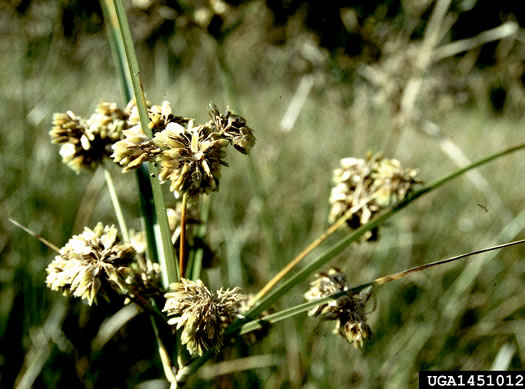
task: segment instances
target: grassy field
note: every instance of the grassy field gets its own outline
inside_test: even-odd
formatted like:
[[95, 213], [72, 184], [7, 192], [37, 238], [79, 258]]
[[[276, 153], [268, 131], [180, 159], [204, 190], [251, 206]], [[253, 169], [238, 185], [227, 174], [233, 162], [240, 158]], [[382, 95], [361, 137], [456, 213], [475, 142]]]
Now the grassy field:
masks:
[[[163, 375], [148, 317], [137, 315], [100, 349], [93, 342], [103, 321], [117, 310], [105, 303], [92, 307], [74, 299], [69, 300], [45, 287], [46, 268], [55, 253], [7, 221], [12, 217], [60, 247], [72, 235], [99, 222], [116, 223], [101, 171], [77, 175], [61, 163], [57, 147], [49, 142], [52, 114], [69, 110], [86, 117], [102, 99], [122, 103], [120, 87], [103, 31], [72, 44], [51, 33], [46, 39], [32, 37], [28, 20], [11, 19], [12, 30], [0, 36], [0, 115], [2, 119], [0, 210], [0, 386], [47, 388], [72, 387], [164, 388]], [[260, 36], [270, 22], [264, 14], [248, 28], [242, 27], [226, 40], [224, 49], [234, 77], [238, 102], [229, 101], [216, 56], [216, 42], [204, 34], [197, 34], [176, 62], [170, 57], [167, 43], [158, 42], [154, 47], [139, 47], [138, 54], [148, 99], [156, 105], [167, 99], [177, 114], [207, 121], [207, 106], [212, 101], [221, 108], [233, 104], [256, 132], [257, 143], [251, 154], [266, 196], [264, 203], [256, 199], [244, 156], [229, 155], [229, 167], [222, 171], [221, 190], [213, 195], [208, 241], [217, 254], [217, 266], [204, 273], [211, 288], [241, 286], [245, 292], [255, 293], [283, 266], [327, 228], [332, 171], [344, 156], [364, 157], [366, 151], [382, 151], [394, 123], [387, 105], [374, 103], [374, 89], [364, 82], [348, 81], [336, 63], [327, 59], [312, 71], [314, 84], [292, 130], [284, 132], [279, 125], [304, 75], [294, 69], [297, 47], [308, 38], [299, 34], [277, 48]], [[525, 362], [525, 276], [524, 247], [518, 246], [420, 273], [377, 289], [377, 308], [369, 316], [374, 336], [363, 350], [356, 350], [341, 338], [331, 335], [332, 325], [304, 315], [277, 324], [266, 338], [252, 348], [231, 347], [217, 361], [248, 357], [234, 366], [253, 369], [214, 377], [213, 362], [190, 381], [188, 387], [247, 388], [416, 388], [418, 370], [454, 370], [523, 369]], [[347, 272], [349, 282], [356, 285], [416, 265], [523, 237], [525, 222], [523, 186], [523, 150], [496, 161], [420, 199], [383, 225], [379, 242], [353, 245], [332, 262]], [[418, 109], [439, 126], [448, 144], [409, 127], [394, 134], [385, 157], [399, 159], [404, 166], [419, 168], [419, 177], [427, 183], [458, 167], [445, 152], [453, 145], [472, 161], [523, 142], [523, 117], [516, 108], [493, 114], [485, 95], [476, 95], [464, 104], [447, 104], [454, 96], [445, 92], [437, 97], [419, 99]], [[111, 166], [130, 226], [140, 228], [134, 176]], [[280, 309], [303, 301], [306, 284], [286, 296], [279, 304]], [[270, 249], [262, 226], [261, 207], [270, 215], [274, 246]], [[322, 247], [349, 233], [341, 230]]]

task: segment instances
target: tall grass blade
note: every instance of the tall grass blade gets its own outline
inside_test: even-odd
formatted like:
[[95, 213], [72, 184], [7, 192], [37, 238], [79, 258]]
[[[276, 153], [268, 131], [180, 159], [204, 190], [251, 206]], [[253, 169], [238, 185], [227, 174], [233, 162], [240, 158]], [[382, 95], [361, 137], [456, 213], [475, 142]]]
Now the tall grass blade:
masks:
[[122, 89], [121, 89], [123, 96], [124, 103], [127, 104], [131, 99], [133, 95], [133, 91], [131, 79], [129, 72], [129, 68], [126, 64], [126, 57], [115, 10], [111, 0], [103, 0], [100, 2], [107, 31], [110, 48], [117, 71]]

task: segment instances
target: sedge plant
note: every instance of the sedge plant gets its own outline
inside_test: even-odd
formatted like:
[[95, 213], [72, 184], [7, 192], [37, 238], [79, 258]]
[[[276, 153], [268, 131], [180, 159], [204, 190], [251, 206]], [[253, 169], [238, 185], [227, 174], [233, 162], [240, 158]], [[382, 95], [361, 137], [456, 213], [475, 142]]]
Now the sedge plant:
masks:
[[[203, 282], [203, 248], [192, 244], [192, 236], [205, 239], [211, 192], [217, 192], [228, 149], [247, 155], [256, 144], [255, 134], [245, 118], [227, 109], [223, 111], [210, 104], [210, 121], [198, 125], [193, 119], [175, 114], [167, 100], [159, 105], [147, 103], [139, 68], [122, 0], [101, 0], [111, 48], [123, 89], [123, 103], [101, 102], [87, 120], [70, 111], [55, 114], [50, 134], [52, 142], [60, 145], [60, 153], [65, 163], [77, 173], [102, 168], [119, 227], [99, 223], [74, 236], [61, 248], [39, 236], [32, 234], [58, 254], [47, 268], [46, 286], [67, 296], [84, 299], [91, 306], [103, 298], [111, 304], [134, 304], [150, 316], [165, 376], [171, 388], [182, 387], [201, 366], [231, 343], [244, 341], [246, 335], [263, 330], [280, 321], [305, 313], [335, 322], [334, 333], [341, 336], [356, 348], [362, 348], [372, 336], [373, 330], [367, 321], [369, 305], [378, 287], [420, 271], [473, 255], [525, 242], [520, 240], [460, 255], [384, 276], [358, 286], [350, 286], [342, 269], [320, 270], [352, 244], [379, 239], [379, 227], [413, 202], [473, 169], [524, 148], [524, 143], [491, 155], [425, 185], [417, 176], [417, 170], [403, 168], [399, 161], [368, 152], [365, 158], [343, 158], [334, 173], [334, 186], [330, 198], [330, 227], [270, 280], [253, 296], [244, 295], [239, 286], [226, 286], [213, 293]], [[114, 162], [125, 172], [136, 171], [143, 232], [129, 230], [119, 204], [118, 194], [108, 166]], [[303, 284], [307, 301], [273, 313], [268, 311], [293, 288]], [[163, 183], [169, 183], [169, 192], [181, 202], [178, 209], [168, 209]], [[328, 236], [348, 228], [342, 239], [326, 245]], [[196, 230], [189, 230], [194, 214], [200, 214], [200, 224]], [[313, 258], [314, 250], [321, 246], [324, 251]]]

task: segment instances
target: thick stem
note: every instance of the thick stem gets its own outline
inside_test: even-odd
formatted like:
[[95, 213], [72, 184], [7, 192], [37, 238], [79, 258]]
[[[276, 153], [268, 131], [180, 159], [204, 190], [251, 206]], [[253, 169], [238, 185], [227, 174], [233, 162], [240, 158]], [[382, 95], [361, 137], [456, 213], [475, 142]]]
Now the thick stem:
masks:
[[[111, 51], [120, 81], [124, 106], [133, 98], [133, 87], [127, 64], [123, 40], [114, 5], [111, 0], [101, 0], [101, 8], [102, 8]], [[144, 233], [146, 241], [146, 254], [149, 259], [154, 262], [159, 262], [159, 259], [155, 234], [157, 221], [150, 180], [147, 166], [144, 163], [136, 172], [137, 183], [139, 190], [139, 205]]]
[[[150, 178], [158, 224], [158, 231], [155, 232], [159, 242], [159, 260], [162, 267], [164, 276], [163, 280], [166, 288], [171, 283], [179, 280], [179, 274], [175, 254], [171, 240], [163, 193], [158, 178], [158, 168], [155, 163], [148, 162]], [[130, 71], [132, 84], [138, 110], [141, 126], [143, 130], [150, 138], [153, 136], [152, 131], [149, 127], [149, 121], [141, 78], [130, 31], [122, 0], [114, 0], [114, 3], [127, 60], [127, 64]]]

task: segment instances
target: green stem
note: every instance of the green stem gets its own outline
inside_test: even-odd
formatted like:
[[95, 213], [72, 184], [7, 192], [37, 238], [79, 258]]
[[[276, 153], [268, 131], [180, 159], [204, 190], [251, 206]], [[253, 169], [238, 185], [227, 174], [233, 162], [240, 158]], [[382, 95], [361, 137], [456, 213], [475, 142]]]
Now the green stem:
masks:
[[[211, 206], [211, 196], [204, 196], [201, 200], [200, 223], [196, 234], [196, 238], [202, 242], [204, 242], [204, 238], [206, 234], [207, 228], [207, 224], [210, 210]], [[193, 260], [190, 268], [191, 270], [191, 279], [194, 281], [201, 278], [200, 277], [202, 269], [202, 263], [204, 254], [204, 250], [201, 246], [196, 250], [192, 251], [193, 256]]]
[[[142, 227], [145, 233], [146, 243], [146, 255], [151, 261], [160, 263], [155, 234], [158, 225], [155, 206], [153, 199], [152, 189], [149, 177], [148, 166], [144, 164], [136, 170], [136, 175], [137, 185], [139, 189], [139, 205], [141, 216]], [[167, 279], [163, 284], [167, 286]]]
[[[139, 203], [146, 240], [146, 255], [151, 260], [163, 264], [162, 268], [163, 282], [165, 287], [178, 278], [175, 258], [169, 254], [173, 252], [166, 213], [158, 182], [156, 178], [151, 178], [147, 167], [144, 163], [136, 172], [137, 183], [139, 190]], [[131, 99], [134, 90], [137, 104], [143, 106], [140, 113], [141, 124], [144, 131], [149, 131], [147, 124], [148, 118], [143, 93], [140, 93], [140, 100], [137, 85], [137, 77], [131, 78], [130, 74], [135, 69], [135, 77], [138, 73], [138, 66], [125, 13], [121, 1], [111, 3], [111, 0], [102, 0], [101, 3], [107, 28], [111, 48], [121, 83], [126, 105]], [[167, 380], [171, 383], [170, 388], [177, 387], [170, 356], [165, 346], [152, 313], [150, 313], [150, 317], [157, 341], [159, 353]], [[163, 244], [159, 251], [158, 242], [158, 230]], [[153, 302], [152, 307], [154, 313], [162, 314]], [[159, 252], [163, 251], [165, 255], [159, 257]], [[134, 65], [131, 64], [130, 57], [134, 59]], [[152, 137], [151, 130], [149, 136]], [[156, 175], [157, 171], [152, 172]], [[138, 83], [140, 87], [140, 79]]]
[[156, 336], [158, 347], [159, 354], [163, 367], [164, 373], [168, 381], [172, 386], [176, 382], [176, 378], [174, 373], [173, 368], [169, 354], [163, 342], [161, 337], [154, 317], [150, 315], [150, 319]]
[[[148, 162], [150, 178], [158, 224], [158, 228], [155, 232], [157, 236], [160, 235], [160, 239], [161, 244], [158, 245], [160, 263], [163, 268], [164, 280], [165, 285], [178, 281], [180, 277], [175, 254], [171, 240], [164, 198], [158, 177], [158, 169], [155, 163]], [[151, 138], [153, 137], [152, 131], [149, 127], [149, 117], [147, 111], [142, 81], [129, 27], [122, 0], [114, 0], [115, 9], [118, 20], [124, 48], [130, 73], [141, 125], [144, 132]]]
[[107, 166], [104, 164], [101, 166], [103, 167], [104, 175], [106, 183], [109, 193], [114, 210], [117, 218], [124, 242], [129, 242], [129, 236], [127, 226], [125, 220], [115, 188], [111, 175]]
[[187, 208], [188, 194], [184, 193], [183, 195], [181, 211], [181, 229], [180, 234], [179, 257], [179, 272], [182, 278], [185, 274], [186, 240], [186, 214]]
[[100, 2], [108, 35], [109, 43], [115, 66], [117, 67], [117, 73], [119, 77], [122, 88], [123, 97], [126, 105], [131, 100], [133, 93], [130, 75], [128, 67], [126, 66], [125, 53], [119, 29], [118, 22], [114, 6], [113, 5], [110, 0], [103, 0]]
[[[125, 105], [133, 98], [133, 89], [128, 67], [127, 68], [124, 46], [116, 13], [115, 8], [111, 0], [102, 0], [101, 3], [111, 51], [120, 81], [124, 105]], [[155, 235], [156, 215], [148, 170], [146, 166], [142, 165], [136, 172], [137, 183], [139, 190], [139, 207], [141, 216], [142, 226], [145, 233], [146, 245], [146, 255], [152, 262], [159, 262], [157, 246]]]

